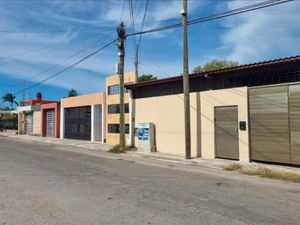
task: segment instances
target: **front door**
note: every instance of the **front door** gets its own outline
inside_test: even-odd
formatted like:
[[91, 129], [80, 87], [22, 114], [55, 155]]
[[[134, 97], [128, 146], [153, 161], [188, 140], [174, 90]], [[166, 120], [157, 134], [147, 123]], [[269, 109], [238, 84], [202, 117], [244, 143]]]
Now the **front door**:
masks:
[[216, 157], [219, 158], [234, 159], [239, 160], [238, 128], [238, 106], [228, 106], [226, 107], [215, 107], [215, 147]]

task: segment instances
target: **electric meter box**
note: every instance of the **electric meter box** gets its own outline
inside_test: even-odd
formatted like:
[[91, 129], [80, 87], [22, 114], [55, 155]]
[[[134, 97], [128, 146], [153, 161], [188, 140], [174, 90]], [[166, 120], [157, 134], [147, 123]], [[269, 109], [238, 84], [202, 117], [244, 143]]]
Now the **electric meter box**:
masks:
[[155, 133], [155, 125], [152, 123], [138, 123], [137, 135], [138, 139], [138, 150], [144, 152], [156, 152]]

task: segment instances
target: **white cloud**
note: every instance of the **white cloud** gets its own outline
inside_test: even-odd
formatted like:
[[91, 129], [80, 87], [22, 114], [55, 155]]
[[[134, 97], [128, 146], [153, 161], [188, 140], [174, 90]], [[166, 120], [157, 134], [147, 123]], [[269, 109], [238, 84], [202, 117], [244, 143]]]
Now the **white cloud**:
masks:
[[[224, 25], [228, 30], [222, 37], [223, 49], [227, 49], [227, 58], [246, 63], [288, 56], [295, 55], [300, 53], [300, 29], [299, 25], [300, 17], [300, 1], [296, 1], [263, 9], [234, 16], [227, 19]], [[232, 1], [227, 4], [228, 9], [233, 9], [244, 5], [253, 3], [254, 2], [249, 0], [247, 1]]]

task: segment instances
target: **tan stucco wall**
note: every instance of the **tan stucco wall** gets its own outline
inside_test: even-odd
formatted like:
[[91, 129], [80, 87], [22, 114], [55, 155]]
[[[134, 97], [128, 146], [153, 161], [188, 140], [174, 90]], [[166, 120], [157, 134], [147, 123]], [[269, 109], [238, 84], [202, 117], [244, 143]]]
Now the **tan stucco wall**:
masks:
[[75, 107], [84, 106], [101, 104], [105, 104], [105, 93], [101, 92], [97, 92], [99, 93], [95, 93], [84, 95], [72, 97], [64, 98], [61, 99], [61, 107], [64, 108]]
[[240, 161], [244, 161], [248, 162], [249, 158], [248, 121], [248, 111], [247, 90], [246, 86], [241, 88], [230, 89], [201, 92], [201, 119], [202, 127], [201, 131], [202, 141], [202, 157], [206, 158], [211, 159], [215, 158], [215, 146], [214, 123], [214, 107], [219, 106], [238, 106], [238, 121], [246, 121], [247, 125], [247, 131], [239, 131], [239, 153]]
[[[136, 99], [136, 128], [138, 125], [138, 123], [146, 123], [150, 122], [154, 123], [156, 132], [156, 143], [157, 151], [163, 153], [184, 156], [185, 152], [184, 119], [184, 109], [183, 94], [179, 95], [172, 95], [157, 97], [144, 98], [140, 99]], [[193, 93], [190, 95], [191, 111], [191, 153], [192, 157], [198, 156], [197, 141], [197, 125], [200, 131], [200, 121], [197, 121], [197, 110], [199, 112], [200, 109], [197, 103], [197, 98], [200, 99], [199, 94]], [[138, 148], [138, 141], [136, 137], [135, 142]]]
[[42, 124], [41, 111], [34, 111], [33, 114], [33, 134], [36, 135], [41, 135], [41, 126]]
[[[108, 114], [108, 105], [111, 104], [119, 104], [120, 102], [120, 94], [110, 95], [107, 94], [106, 97], [106, 103], [107, 101], [106, 110], [106, 143], [114, 145], [119, 143], [119, 134], [113, 133], [108, 133], [108, 124], [114, 124], [119, 123], [119, 114]], [[115, 85], [119, 84], [119, 75], [113, 75], [106, 78], [106, 93], [108, 93], [108, 86]], [[124, 74], [124, 83], [131, 83], [135, 82], [135, 73], [133, 72], [128, 72]], [[125, 103], [129, 103], [129, 94], [125, 93], [124, 97], [124, 101]], [[126, 114], [125, 115], [125, 123], [129, 123], [129, 117], [128, 113]], [[130, 135], [126, 134], [126, 139], [128, 143], [129, 136]]]
[[[238, 120], [247, 122], [247, 131], [239, 131], [239, 153], [240, 161], [249, 161], [248, 120], [248, 111], [247, 88], [243, 87], [241, 88], [209, 91], [198, 93], [190, 93], [191, 131], [191, 153], [192, 157], [199, 156], [210, 159], [215, 159], [215, 154], [214, 107], [219, 106], [238, 106]], [[184, 116], [184, 112], [183, 95], [171, 95], [164, 96], [136, 99], [136, 126], [140, 123], [146, 123], [151, 122], [155, 124], [156, 128], [156, 143], [158, 152], [183, 156], [185, 155]], [[138, 141], [135, 137], [136, 146], [138, 147]]]

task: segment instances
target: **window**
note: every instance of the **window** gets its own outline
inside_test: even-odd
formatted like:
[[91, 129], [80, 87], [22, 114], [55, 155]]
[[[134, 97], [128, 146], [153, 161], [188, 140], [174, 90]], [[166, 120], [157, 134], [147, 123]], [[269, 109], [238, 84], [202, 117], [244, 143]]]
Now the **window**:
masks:
[[[108, 105], [108, 114], [119, 114], [120, 112], [120, 104], [112, 104]], [[124, 104], [125, 109], [125, 113], [129, 113], [129, 104], [127, 103]]]
[[[108, 133], [118, 133], [120, 132], [119, 127], [120, 127], [119, 124], [108, 124]], [[125, 133], [127, 133], [128, 135], [129, 131], [129, 124], [125, 124]]]
[[[108, 86], [108, 95], [112, 95], [119, 94], [120, 92], [120, 86], [121, 85], [118, 84], [114, 85]], [[124, 86], [124, 92], [127, 93], [128, 91]], [[124, 85], [126, 85], [125, 83]]]
[[120, 92], [120, 85], [118, 84], [116, 85], [114, 85], [108, 86], [108, 95], [110, 95], [119, 94]]

